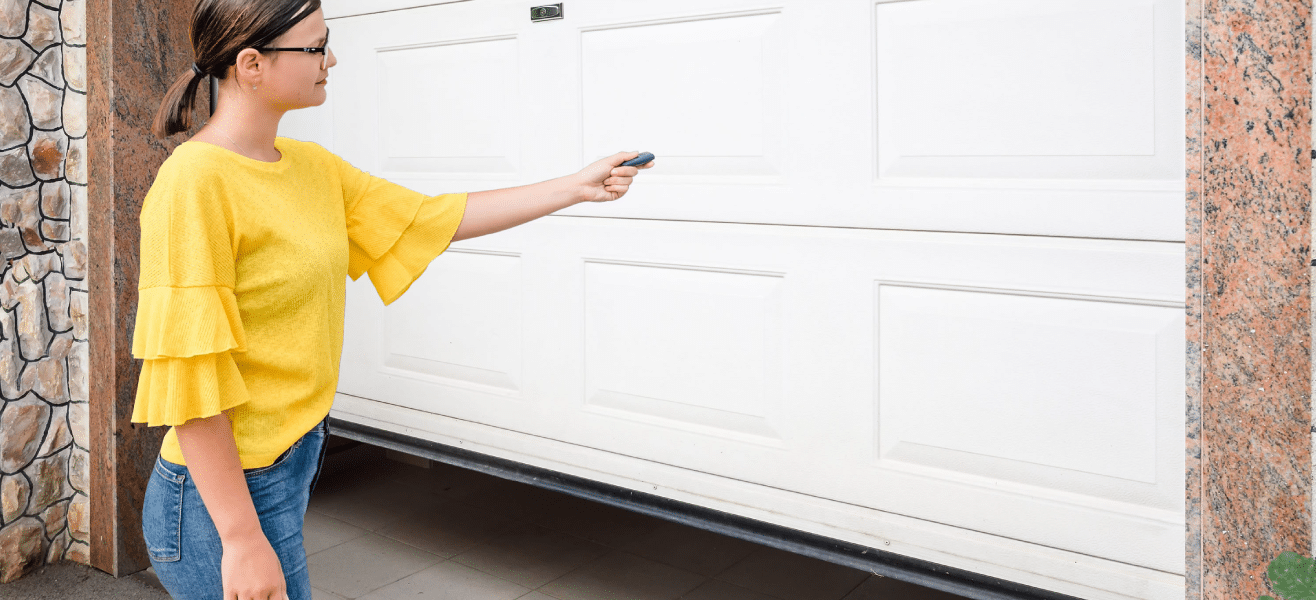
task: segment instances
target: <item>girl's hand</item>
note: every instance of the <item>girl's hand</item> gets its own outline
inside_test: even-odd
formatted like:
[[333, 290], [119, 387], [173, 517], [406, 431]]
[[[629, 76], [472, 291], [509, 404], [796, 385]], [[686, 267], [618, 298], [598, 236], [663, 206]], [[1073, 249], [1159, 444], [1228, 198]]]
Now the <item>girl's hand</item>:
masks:
[[277, 555], [263, 533], [259, 532], [240, 540], [223, 542], [221, 570], [224, 600], [287, 600], [286, 581]]
[[621, 198], [628, 190], [633, 179], [641, 169], [651, 168], [656, 164], [656, 159], [640, 167], [623, 167], [618, 165], [639, 156], [640, 152], [621, 152], [595, 162], [585, 167], [578, 175], [585, 187], [583, 196], [585, 200], [593, 202], [606, 202]]

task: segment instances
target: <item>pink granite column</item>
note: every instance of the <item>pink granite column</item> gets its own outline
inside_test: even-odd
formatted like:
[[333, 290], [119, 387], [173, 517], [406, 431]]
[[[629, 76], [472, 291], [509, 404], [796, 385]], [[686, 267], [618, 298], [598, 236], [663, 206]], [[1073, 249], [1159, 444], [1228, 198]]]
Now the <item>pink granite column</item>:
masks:
[[164, 0], [149, 2], [118, 0], [87, 0], [89, 107], [89, 275], [93, 289], [89, 317], [91, 333], [90, 369], [91, 517], [91, 564], [115, 575], [130, 574], [149, 566], [141, 533], [140, 511], [145, 484], [158, 452], [163, 431], [129, 423], [139, 366], [129, 353], [137, 298], [139, 229], [138, 220], [141, 201], [165, 158], [182, 137], [165, 143], [150, 134], [150, 126], [165, 90], [193, 62], [187, 29], [194, 0]]
[[1203, 0], [1185, 0], [1186, 129], [1186, 335], [1186, 410], [1185, 421], [1186, 441], [1185, 464], [1185, 554], [1186, 600], [1200, 600], [1202, 596], [1202, 449], [1201, 445], [1202, 373], [1202, 204], [1203, 200], [1202, 143], [1203, 128], [1202, 99], [1202, 24]]
[[[1253, 599], [1268, 591], [1265, 574], [1268, 562], [1283, 550], [1312, 554], [1311, 475], [1311, 327], [1309, 274], [1312, 158], [1311, 96], [1312, 90], [1311, 4], [1307, 1], [1243, 0], [1204, 0], [1200, 9], [1188, 1], [1188, 263], [1189, 347], [1187, 542], [1189, 598]], [[1200, 49], [1192, 45], [1200, 22]]]

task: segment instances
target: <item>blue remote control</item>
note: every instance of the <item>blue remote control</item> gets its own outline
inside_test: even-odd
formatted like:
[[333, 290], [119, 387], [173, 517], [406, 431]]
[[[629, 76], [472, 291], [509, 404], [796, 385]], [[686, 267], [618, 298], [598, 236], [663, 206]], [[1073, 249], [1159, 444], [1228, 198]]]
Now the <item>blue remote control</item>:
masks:
[[639, 156], [635, 158], [622, 163], [620, 166], [632, 166], [637, 167], [648, 163], [655, 158], [654, 154], [647, 152], [642, 152]]

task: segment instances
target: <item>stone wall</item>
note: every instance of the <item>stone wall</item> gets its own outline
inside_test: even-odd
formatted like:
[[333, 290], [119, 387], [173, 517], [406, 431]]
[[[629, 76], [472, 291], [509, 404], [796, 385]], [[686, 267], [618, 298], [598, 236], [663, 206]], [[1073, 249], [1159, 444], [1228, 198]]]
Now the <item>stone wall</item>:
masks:
[[87, 181], [87, 101], [85, 0], [0, 0], [0, 261], [0, 458], [0, 583], [11, 581], [41, 564], [66, 559], [89, 563], [88, 472]]

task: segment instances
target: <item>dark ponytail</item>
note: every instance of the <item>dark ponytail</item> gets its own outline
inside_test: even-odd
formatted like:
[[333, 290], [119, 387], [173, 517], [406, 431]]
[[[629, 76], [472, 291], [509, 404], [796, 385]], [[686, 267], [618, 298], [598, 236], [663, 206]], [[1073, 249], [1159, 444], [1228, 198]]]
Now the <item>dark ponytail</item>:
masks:
[[168, 137], [176, 133], [189, 130], [192, 126], [192, 117], [196, 101], [196, 93], [202, 82], [206, 81], [205, 75], [197, 68], [190, 68], [187, 72], [178, 78], [166, 93], [153, 122], [153, 133], [160, 138]]
[[167, 91], [157, 112], [153, 125], [154, 135], [163, 138], [191, 129], [197, 91], [208, 76], [223, 80], [228, 76], [229, 68], [236, 63], [237, 55], [244, 49], [265, 46], [320, 8], [321, 0], [198, 0], [194, 8], [191, 22], [190, 35], [195, 61], [188, 70], [177, 78]]

